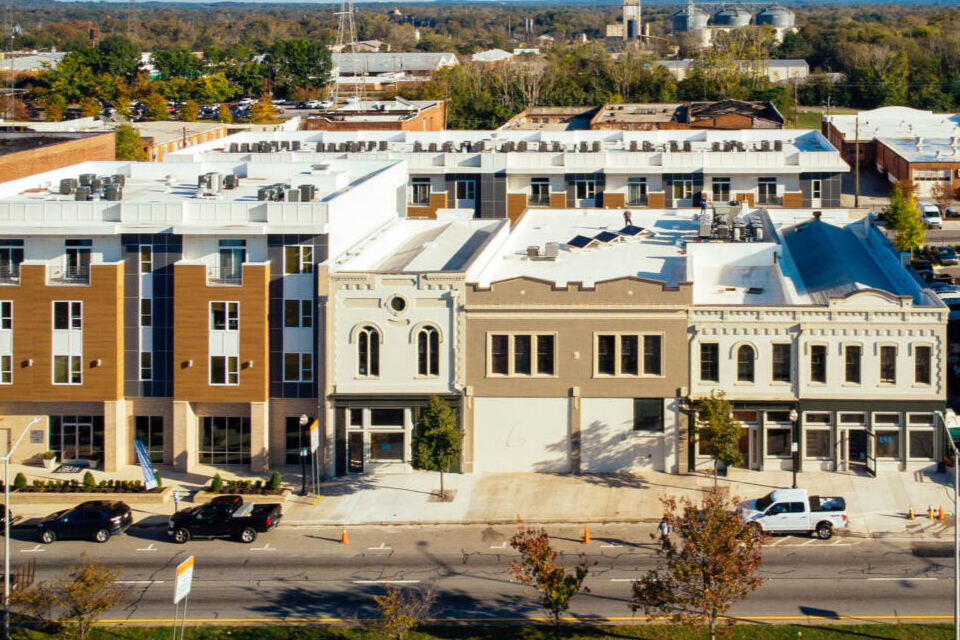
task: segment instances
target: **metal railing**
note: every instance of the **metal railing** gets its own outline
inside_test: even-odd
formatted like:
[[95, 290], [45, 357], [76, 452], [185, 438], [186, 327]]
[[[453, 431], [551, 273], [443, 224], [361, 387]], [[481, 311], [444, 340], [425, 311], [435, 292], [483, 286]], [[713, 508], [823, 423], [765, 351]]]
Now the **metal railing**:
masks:
[[221, 268], [220, 266], [208, 266], [207, 271], [207, 282], [212, 285], [231, 286], [238, 286], [242, 285], [242, 267]]
[[783, 202], [783, 198], [779, 196], [767, 196], [765, 197], [758, 197], [757, 202], [758, 205], [763, 205], [782, 206]]
[[51, 284], [82, 285], [87, 285], [90, 281], [90, 269], [89, 265], [66, 265], [62, 266], [48, 266], [48, 279]]
[[4, 266], [0, 266], [0, 285], [5, 284], [9, 285], [11, 284], [18, 285], [20, 282], [20, 275], [19, 268], [12, 268], [8, 265]]
[[528, 206], [550, 206], [550, 194], [543, 194], [539, 195], [533, 194], [528, 197]]

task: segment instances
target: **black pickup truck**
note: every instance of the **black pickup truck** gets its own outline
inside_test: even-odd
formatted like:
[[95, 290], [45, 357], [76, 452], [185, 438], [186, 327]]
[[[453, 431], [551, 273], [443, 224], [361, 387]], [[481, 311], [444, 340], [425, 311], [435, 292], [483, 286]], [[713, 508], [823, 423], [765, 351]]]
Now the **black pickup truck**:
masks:
[[240, 495], [228, 495], [215, 497], [210, 503], [175, 513], [169, 520], [167, 532], [167, 536], [177, 543], [185, 543], [192, 538], [234, 538], [245, 543], [251, 543], [256, 539], [258, 532], [266, 532], [276, 527], [282, 516], [281, 506], [277, 504], [260, 504], [244, 503]]

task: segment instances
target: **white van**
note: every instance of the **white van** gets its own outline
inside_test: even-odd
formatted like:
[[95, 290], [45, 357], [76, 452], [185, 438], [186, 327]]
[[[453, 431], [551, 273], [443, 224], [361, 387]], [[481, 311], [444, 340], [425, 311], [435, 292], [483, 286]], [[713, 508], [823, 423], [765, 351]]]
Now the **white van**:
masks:
[[921, 218], [928, 228], [934, 228], [938, 229], [942, 228], [942, 219], [940, 210], [936, 205], [929, 203], [919, 203], [918, 205], [920, 210]]

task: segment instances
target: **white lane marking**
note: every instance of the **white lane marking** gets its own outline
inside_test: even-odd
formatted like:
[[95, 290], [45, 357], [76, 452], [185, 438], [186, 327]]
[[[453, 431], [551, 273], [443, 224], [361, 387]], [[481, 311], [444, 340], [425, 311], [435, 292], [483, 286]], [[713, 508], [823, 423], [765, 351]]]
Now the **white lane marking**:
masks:
[[420, 580], [353, 580], [352, 582], [355, 584], [415, 584], [420, 582]]
[[916, 577], [912, 578], [908, 577], [901, 577], [897, 578], [893, 577], [878, 577], [874, 578], [867, 578], [868, 581], [935, 581], [939, 578], [931, 577]]
[[393, 550], [389, 547], [385, 546], [385, 542], [381, 542], [381, 544], [377, 547], [369, 547], [368, 550]]
[[119, 580], [115, 582], [118, 584], [162, 584], [165, 582], [162, 580], [125, 580]]
[[846, 543], [842, 542], [838, 539], [837, 541], [830, 545], [828, 546], [851, 546], [855, 543]]
[[605, 544], [601, 545], [601, 548], [618, 548], [622, 545], [614, 544]]
[[38, 544], [32, 549], [25, 549], [21, 550], [21, 553], [38, 553], [43, 552], [46, 550], [42, 548], [40, 544]]
[[500, 545], [495, 546], [491, 546], [488, 548], [493, 549], [506, 549], [507, 547], [507, 542], [505, 541]]
[[613, 578], [615, 579], [610, 579], [611, 582], [634, 582], [640, 580], [640, 578]]
[[147, 548], [138, 548], [135, 550], [140, 551], [159, 551], [157, 550], [159, 549], [155, 548], [154, 543], [150, 543]]
[[787, 537], [782, 537], [777, 540], [769, 545], [770, 547], [774, 547], [791, 538]]
[[815, 538], [813, 538], [808, 541], [796, 546], [802, 546], [804, 547], [817, 541], [817, 539]]
[[260, 548], [252, 548], [249, 550], [254, 551], [274, 551], [275, 549], [270, 547], [270, 543], [266, 543], [264, 547]]

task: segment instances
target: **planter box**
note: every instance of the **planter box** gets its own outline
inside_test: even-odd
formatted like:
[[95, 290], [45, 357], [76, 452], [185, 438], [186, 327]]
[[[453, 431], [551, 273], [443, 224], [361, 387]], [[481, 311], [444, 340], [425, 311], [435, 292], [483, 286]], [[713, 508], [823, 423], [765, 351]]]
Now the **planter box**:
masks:
[[[159, 492], [128, 493], [106, 492], [45, 492], [41, 491], [29, 492], [11, 491], [11, 497], [14, 505], [21, 504], [50, 504], [54, 505], [75, 504], [91, 500], [116, 500], [124, 502], [129, 505], [146, 504], [164, 504], [171, 501], [172, 487], [166, 486]], [[3, 504], [3, 493], [0, 491], [0, 504]]]
[[213, 493], [203, 490], [193, 495], [192, 505], [206, 504], [218, 496], [223, 495], [239, 495], [243, 498], [244, 502], [252, 502], [264, 504], [280, 504], [286, 502], [292, 494], [292, 490], [286, 487], [280, 494], [274, 495], [263, 495], [251, 493], [244, 493], [240, 492], [219, 494]]

